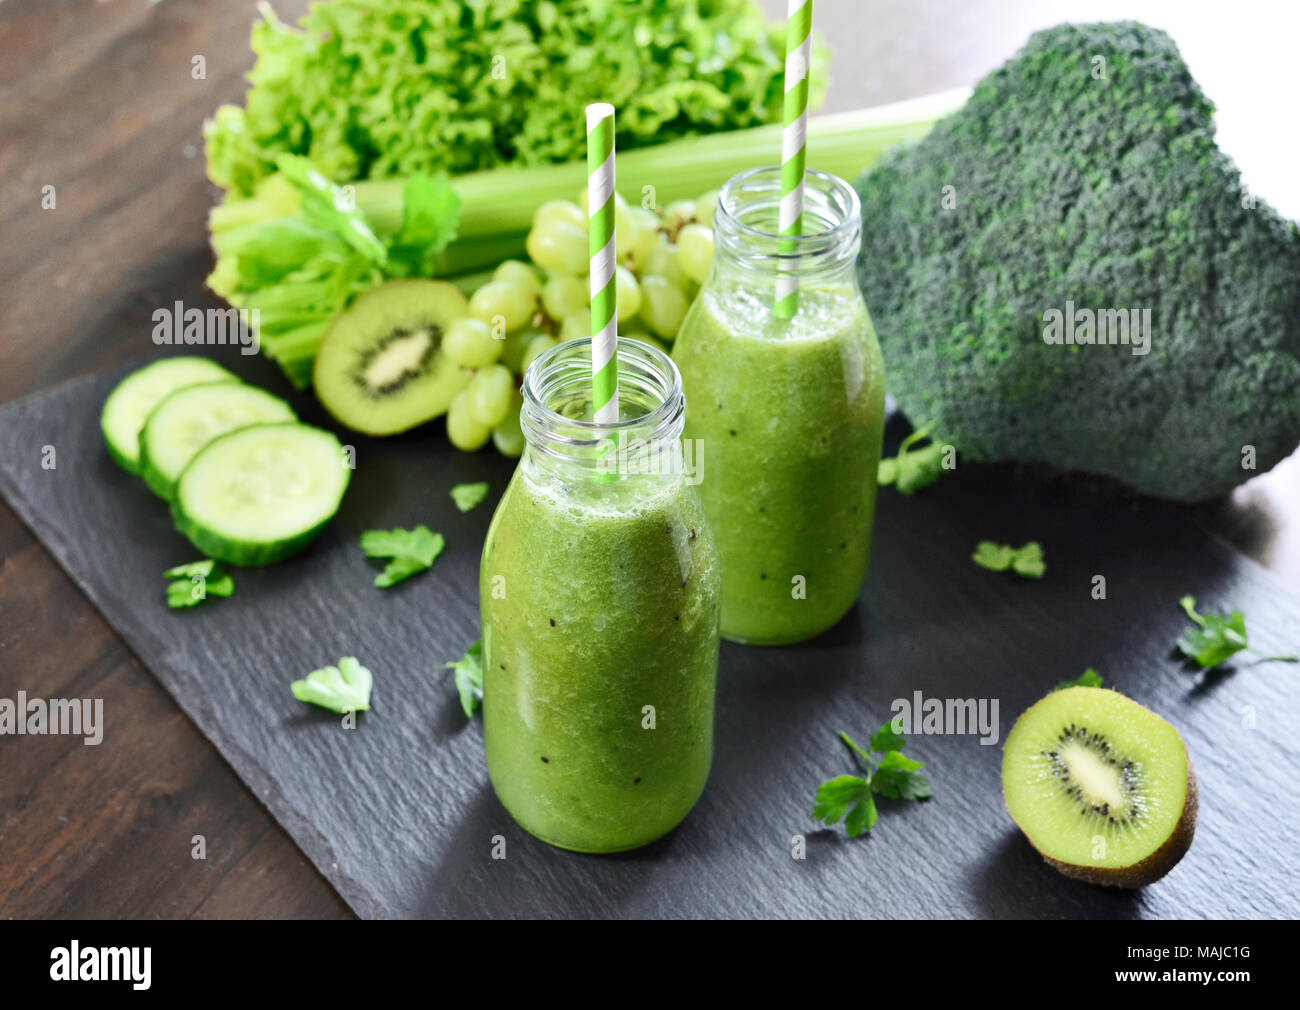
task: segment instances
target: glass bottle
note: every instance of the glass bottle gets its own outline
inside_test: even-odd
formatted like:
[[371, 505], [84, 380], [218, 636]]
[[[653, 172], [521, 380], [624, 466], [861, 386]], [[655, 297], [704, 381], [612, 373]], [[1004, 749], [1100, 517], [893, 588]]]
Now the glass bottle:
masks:
[[[814, 170], [807, 173], [803, 235], [782, 238], [777, 225], [781, 187], [779, 166], [742, 172], [722, 187], [714, 219], [715, 253], [712, 271], [684, 321], [673, 350], [687, 396], [686, 437], [700, 442], [703, 464], [702, 499], [718, 545], [723, 574], [721, 630], [724, 638], [754, 644], [783, 644], [809, 639], [836, 624], [856, 601], [868, 568], [883, 426], [885, 383], [880, 348], [854, 272], [862, 232], [857, 193], [842, 179]], [[798, 281], [797, 307], [791, 318], [780, 318], [775, 309], [776, 280], [783, 275]]]
[[685, 467], [681, 447], [684, 403], [679, 374], [667, 354], [640, 341], [618, 340], [620, 423], [600, 426], [592, 422], [591, 341], [587, 338], [561, 343], [535, 359], [524, 377], [521, 425], [527, 442], [519, 466], [496, 511], [483, 549], [480, 585], [484, 680], [483, 715], [487, 764], [493, 787], [506, 808], [523, 828], [552, 845], [584, 852], [614, 852], [643, 845], [667, 833], [683, 819], [701, 794], [711, 765], [718, 644], [720, 570], [693, 476]]

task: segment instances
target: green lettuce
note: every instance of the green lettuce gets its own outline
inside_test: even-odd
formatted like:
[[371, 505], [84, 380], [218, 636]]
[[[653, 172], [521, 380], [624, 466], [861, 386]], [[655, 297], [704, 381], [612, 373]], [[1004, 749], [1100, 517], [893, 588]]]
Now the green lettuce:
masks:
[[[251, 36], [256, 58], [244, 107], [222, 106], [205, 128], [209, 177], [220, 186], [242, 196], [251, 196], [286, 153], [306, 156], [332, 182], [469, 172], [510, 163], [525, 166], [578, 160], [585, 152], [584, 106], [604, 100], [618, 108], [617, 145], [629, 149], [705, 132], [746, 128], [781, 120], [783, 27], [769, 22], [753, 0], [337, 0], [313, 5], [298, 31], [281, 23], [266, 4]], [[811, 81], [814, 107], [824, 94], [826, 51], [816, 46]]]

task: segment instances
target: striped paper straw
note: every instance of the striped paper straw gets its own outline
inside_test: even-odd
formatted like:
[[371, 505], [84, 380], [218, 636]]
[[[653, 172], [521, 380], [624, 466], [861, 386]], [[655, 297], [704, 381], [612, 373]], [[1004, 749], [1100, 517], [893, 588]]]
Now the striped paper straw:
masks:
[[[784, 77], [784, 128], [782, 146], [781, 200], [779, 210], [779, 234], [791, 237], [802, 234], [805, 185], [806, 143], [812, 0], [789, 0]], [[781, 272], [777, 277], [775, 315], [783, 319], [793, 318], [798, 306], [798, 278], [792, 273]], [[791, 241], [780, 244], [781, 252], [794, 252], [798, 245]]]
[[607, 103], [594, 103], [587, 107], [589, 245], [590, 263], [590, 302], [592, 339], [593, 405], [596, 423], [615, 423], [619, 418], [617, 375], [617, 316], [616, 291], [614, 107]]

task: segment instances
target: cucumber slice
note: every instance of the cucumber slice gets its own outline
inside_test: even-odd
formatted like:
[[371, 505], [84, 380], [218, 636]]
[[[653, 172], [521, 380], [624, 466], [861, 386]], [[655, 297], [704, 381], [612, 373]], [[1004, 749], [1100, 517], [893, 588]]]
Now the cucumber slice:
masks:
[[140, 435], [139, 469], [150, 488], [161, 497], [170, 500], [174, 493], [176, 480], [196, 453], [216, 437], [250, 424], [296, 420], [296, 415], [283, 400], [258, 388], [234, 380], [188, 386], [172, 393], [160, 402], [149, 416]]
[[210, 359], [192, 356], [180, 356], [160, 360], [131, 373], [118, 384], [106, 399], [101, 416], [101, 429], [111, 456], [128, 473], [139, 474], [139, 446], [140, 434], [150, 413], [163, 399], [176, 390], [196, 383], [218, 381], [237, 381], [235, 376]]
[[307, 547], [336, 513], [352, 473], [341, 444], [331, 432], [298, 423], [255, 424], [218, 437], [200, 451], [181, 474], [171, 509], [177, 527], [203, 554], [230, 564], [243, 566], [266, 565], [285, 559]]

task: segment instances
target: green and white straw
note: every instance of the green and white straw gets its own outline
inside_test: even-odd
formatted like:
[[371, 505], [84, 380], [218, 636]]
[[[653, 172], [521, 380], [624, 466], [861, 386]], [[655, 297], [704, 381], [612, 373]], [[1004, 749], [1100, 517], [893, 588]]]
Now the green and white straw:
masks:
[[[782, 236], [793, 237], [802, 234], [804, 205], [808, 106], [808, 82], [811, 42], [812, 0], [789, 0], [784, 77], [784, 127], [782, 147], [781, 199], [779, 209], [779, 231]], [[794, 317], [798, 304], [798, 280], [794, 273], [782, 271], [777, 277], [775, 313], [778, 318], [788, 319]], [[794, 252], [798, 245], [792, 241], [781, 243], [781, 252]]]
[[587, 106], [589, 246], [594, 420], [598, 423], [615, 423], [619, 418], [617, 371], [617, 323], [616, 282], [614, 107], [607, 103], [595, 103]]

